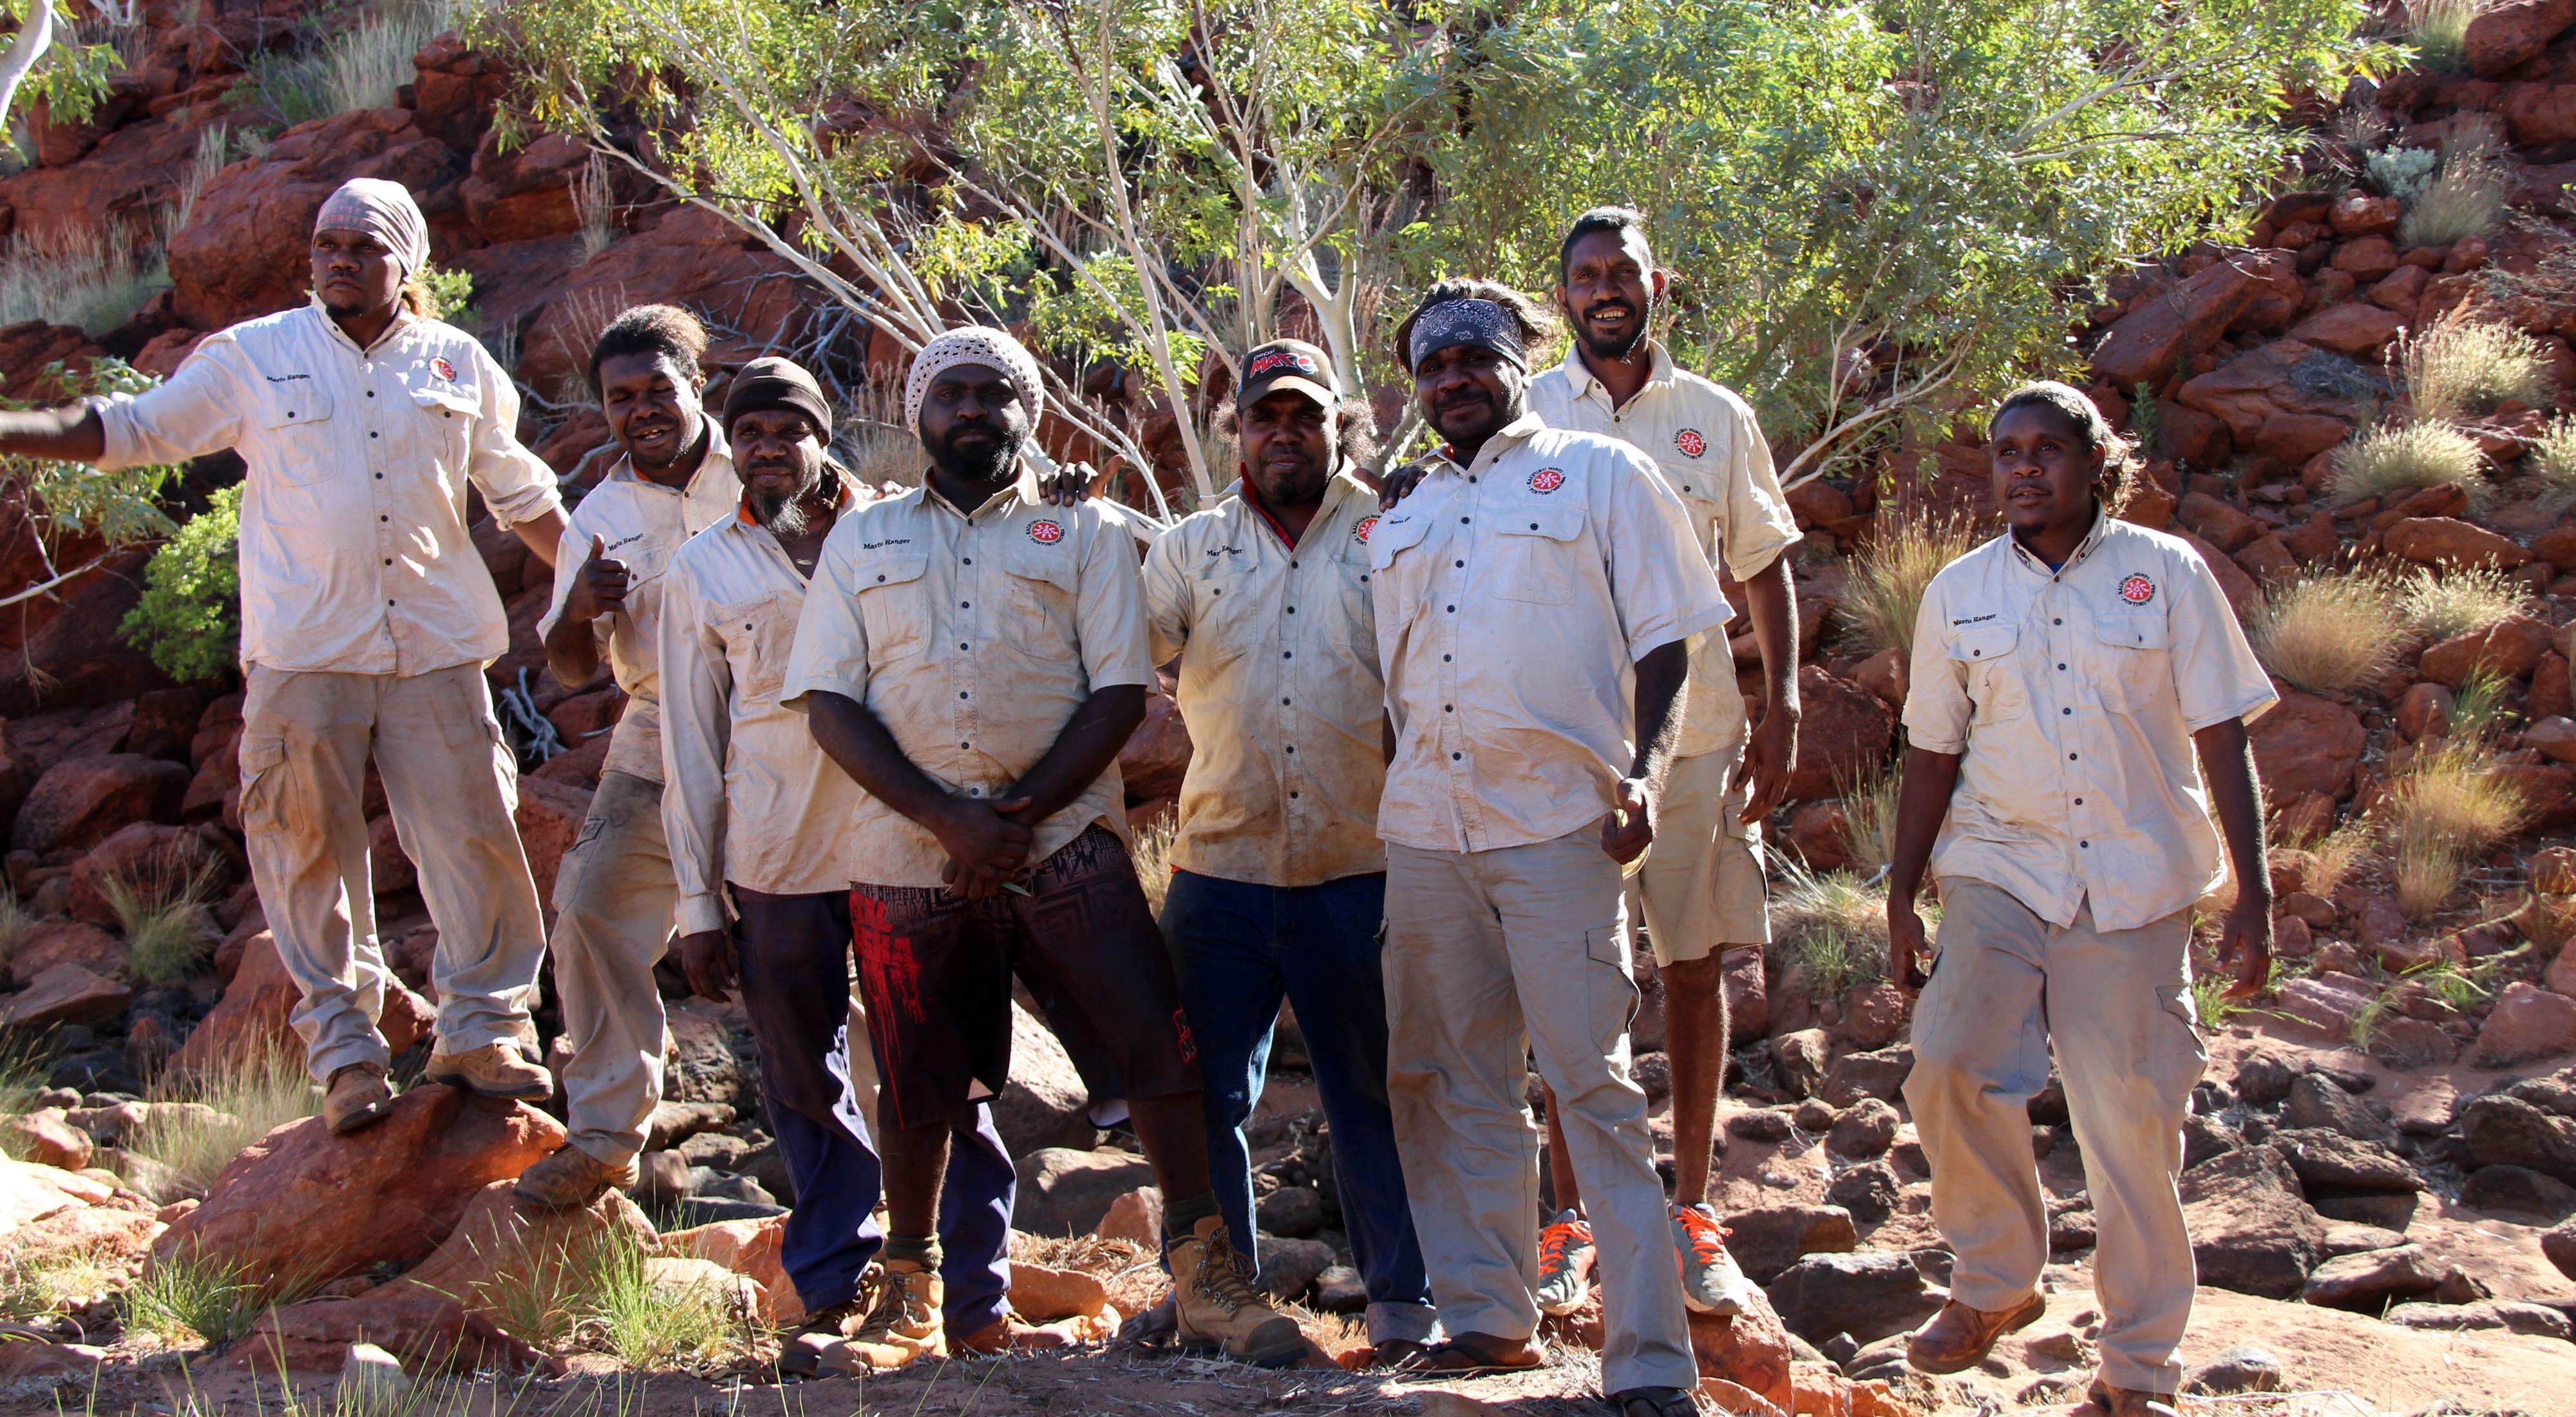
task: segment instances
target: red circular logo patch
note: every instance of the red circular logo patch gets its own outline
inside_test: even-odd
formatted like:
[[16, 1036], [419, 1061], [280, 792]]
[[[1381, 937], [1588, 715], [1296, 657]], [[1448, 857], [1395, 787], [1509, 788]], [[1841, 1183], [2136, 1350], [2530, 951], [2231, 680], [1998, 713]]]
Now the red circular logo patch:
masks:
[[1355, 540], [1364, 544], [1368, 542], [1371, 532], [1379, 519], [1375, 514], [1364, 518], [1355, 525], [1353, 533]]
[[457, 377], [455, 367], [445, 357], [433, 357], [429, 363], [430, 370], [440, 379], [452, 381]]
[[1027, 534], [1031, 540], [1040, 544], [1051, 545], [1060, 541], [1065, 534], [1064, 529], [1059, 523], [1051, 520], [1037, 520], [1028, 525]]
[[1565, 476], [1559, 468], [1549, 467], [1535, 471], [1529, 478], [1527, 485], [1534, 492], [1544, 494], [1553, 492], [1561, 487], [1565, 481]]
[[2135, 574], [2126, 578], [2119, 587], [2119, 593], [2123, 600], [2134, 605], [2143, 605], [2149, 603], [2155, 595], [2155, 584], [2144, 574]]
[[1698, 429], [1684, 428], [1677, 433], [1675, 441], [1677, 447], [1684, 455], [1695, 458], [1699, 457], [1705, 452], [1707, 444], [1704, 436]]

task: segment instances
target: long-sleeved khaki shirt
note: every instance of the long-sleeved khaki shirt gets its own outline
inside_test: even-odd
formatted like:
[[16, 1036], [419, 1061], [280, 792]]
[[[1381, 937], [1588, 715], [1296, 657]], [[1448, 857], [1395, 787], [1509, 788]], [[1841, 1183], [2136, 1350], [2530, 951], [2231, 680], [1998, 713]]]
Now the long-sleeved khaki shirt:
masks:
[[736, 514], [742, 489], [719, 429], [709, 420], [709, 446], [698, 468], [684, 488], [671, 488], [640, 478], [624, 455], [570, 514], [560, 541], [551, 604], [536, 628], [542, 638], [560, 621], [576, 577], [589, 558], [593, 536], [603, 539], [606, 557], [626, 563], [629, 571], [628, 591], [621, 610], [592, 620], [595, 641], [629, 700], [615, 728], [603, 768], [662, 783], [665, 774], [658, 739], [659, 708], [657, 630], [666, 573], [675, 554], [692, 536]]
[[239, 536], [243, 661], [277, 669], [411, 675], [501, 656], [509, 639], [503, 605], [467, 530], [469, 482], [504, 527], [561, 509], [551, 470], [515, 440], [519, 398], [508, 376], [473, 337], [439, 321], [402, 315], [370, 348], [361, 350], [316, 302], [211, 334], [158, 388], [97, 403], [105, 434], [104, 468], [177, 461], [232, 447], [247, 463]]
[[1652, 649], [1725, 624], [1731, 615], [1715, 575], [1691, 534], [1686, 510], [1650, 459], [1625, 443], [1597, 435], [1550, 429], [1531, 413], [1493, 436], [1464, 468], [1443, 458], [1397, 508], [1381, 517], [1370, 533], [1378, 645], [1398, 744], [1380, 807], [1379, 832], [1386, 841], [1427, 850], [1481, 851], [1554, 839], [1604, 817], [1634, 757], [1633, 663]]
[[1919, 613], [1903, 719], [1911, 746], [1962, 757], [1959, 779], [1930, 863], [1936, 877], [1977, 879], [2004, 889], [2057, 926], [2070, 926], [2089, 895], [2094, 922], [2107, 931], [2137, 928], [2186, 907], [2225, 877], [2224, 860], [2190, 734], [2223, 721], [2259, 717], [2278, 697], [2206, 563], [2181, 539], [2103, 516], [2064, 567], [2053, 571], [2006, 533], [1951, 563], [1930, 582]]
[[1199, 874], [1278, 887], [1304, 886], [1386, 869], [1375, 817], [1385, 774], [1380, 732], [1384, 693], [1374, 626], [1367, 541], [1377, 519], [1377, 494], [1346, 473], [1334, 476], [1313, 519], [1293, 548], [1245, 494], [1177, 522], [1148, 552], [1143, 573], [1153, 653], [1158, 662], [1181, 653], [1177, 702], [1190, 736], [1193, 755], [1181, 788], [1173, 865]]
[[[1068, 509], [1048, 506], [1025, 470], [1019, 482], [966, 513], [925, 487], [859, 509], [839, 520], [826, 542], [796, 633], [784, 694], [792, 708], [816, 690], [841, 694], [868, 707], [917, 769], [955, 794], [989, 800], [1001, 796], [1039, 761], [1095, 689], [1154, 682], [1134, 539], [1091, 504]], [[870, 795], [853, 829], [860, 883], [938, 888], [949, 857], [933, 833]], [[1036, 823], [1029, 862], [1043, 861], [1096, 821], [1126, 833], [1123, 785], [1114, 762], [1067, 807]]]
[[[1750, 581], [1801, 539], [1754, 413], [1736, 393], [1675, 365], [1660, 341], [1649, 343], [1652, 365], [1648, 383], [1622, 407], [1614, 408], [1609, 394], [1577, 352], [1531, 381], [1528, 406], [1551, 426], [1619, 438], [1651, 456], [1686, 507], [1702, 553], [1739, 582]], [[1687, 713], [1676, 753], [1685, 757], [1731, 749], [1746, 730], [1746, 712], [1725, 634], [1712, 632], [1693, 639]]]
[[[806, 716], [781, 705], [787, 665], [809, 584], [770, 532], [739, 510], [683, 545], [665, 572], [658, 632], [662, 718], [663, 816], [678, 889], [677, 929], [684, 934], [721, 929], [727, 920], [720, 888], [725, 881], [765, 894], [796, 895], [846, 891], [860, 875], [855, 824], [867, 799], [861, 788], [817, 747]], [[844, 492], [843, 515], [854, 504]]]

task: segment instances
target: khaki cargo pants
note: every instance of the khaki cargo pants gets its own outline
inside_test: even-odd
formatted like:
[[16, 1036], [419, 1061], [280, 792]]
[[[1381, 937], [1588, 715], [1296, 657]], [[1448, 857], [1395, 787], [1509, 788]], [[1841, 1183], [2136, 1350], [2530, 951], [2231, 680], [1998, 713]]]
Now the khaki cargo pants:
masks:
[[575, 844], [564, 856], [554, 892], [558, 916], [551, 944], [556, 995], [573, 1056], [563, 1072], [570, 1143], [596, 1159], [621, 1165], [641, 1151], [662, 1092], [667, 1016], [653, 972], [670, 945], [677, 889], [661, 812], [663, 785], [625, 772], [604, 771]]
[[418, 888], [440, 932], [432, 973], [438, 996], [437, 1050], [460, 1053], [521, 1034], [545, 941], [537, 894], [514, 822], [516, 778], [480, 666], [471, 663], [411, 676], [249, 668], [240, 748], [241, 811], [255, 884], [282, 960], [304, 995], [291, 1016], [317, 1081], [350, 1064], [389, 1062], [387, 1044], [376, 1028], [388, 972], [376, 933], [363, 792], [368, 756], [374, 757], [402, 849], [417, 869]]

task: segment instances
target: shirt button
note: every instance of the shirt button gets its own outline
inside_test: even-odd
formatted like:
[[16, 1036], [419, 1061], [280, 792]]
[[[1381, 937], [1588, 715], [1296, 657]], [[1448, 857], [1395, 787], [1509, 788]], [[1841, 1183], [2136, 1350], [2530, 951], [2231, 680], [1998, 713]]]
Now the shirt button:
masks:
[[1453, 761], [1462, 760], [1464, 754], [1457, 752], [1453, 752], [1452, 755]]
[[384, 480], [384, 474], [378, 473], [374, 475], [376, 480]]
[[1299, 792], [1292, 790], [1288, 793], [1288, 797], [1293, 800], [1299, 798]]
[[1296, 613], [1296, 608], [1293, 606], [1287, 606], [1285, 609], [1285, 613], [1290, 614]]
[[1458, 614], [1458, 607], [1454, 605], [1449, 607], [1449, 613], [1453, 615]]
[[967, 565], [972, 565], [973, 563], [971, 557], [964, 557], [962, 560], [962, 564]]
[[961, 642], [959, 646], [961, 651], [965, 651], [969, 649], [969, 644]]
[[370, 390], [365, 392], [365, 397], [372, 399], [376, 396], [375, 391]]
[[1444, 712], [1454, 712], [1454, 706], [1444, 704]]
[[2082, 805], [2084, 800], [2080, 796], [2074, 799], [2074, 805]]
[[966, 691], [959, 691], [959, 698], [962, 700], [969, 698], [969, 693]]
[[2062, 617], [2051, 620], [2054, 625], [2062, 625], [2063, 623]]
[[971, 608], [971, 602], [960, 601], [961, 608]]
[[389, 515], [384, 515], [380, 514], [380, 523], [389, 522]]
[[1293, 659], [1293, 651], [1283, 651], [1282, 659]]
[[372, 440], [380, 436], [376, 431], [370, 431], [369, 436]]
[[1284, 753], [1293, 754], [1296, 750], [1292, 744], [1284, 747]]
[[2068, 753], [2069, 760], [2077, 760], [2079, 755], [2075, 753]]
[[1535, 531], [1539, 529], [1539, 524], [1531, 523], [1529, 525], [1531, 530]]
[[2089, 848], [2089, 841], [2079, 841], [2079, 848]]
[[2071, 707], [2068, 707], [2061, 710], [2062, 715], [2071, 715]]
[[1451, 654], [1443, 653], [1442, 658], [1443, 662], [1450, 662], [1452, 658]]
[[1470, 518], [1465, 517], [1461, 517], [1460, 521], [1462, 525], [1470, 524]]
[[1290, 699], [1284, 697], [1281, 701], [1283, 706], [1288, 706], [1290, 703]]
[[2059, 663], [2056, 667], [2058, 670], [2063, 671], [2068, 667], [2063, 663]]
[[384, 565], [391, 566], [393, 563], [390, 558], [385, 558]]
[[971, 743], [961, 742], [960, 746], [961, 750], [965, 750], [971, 747]]
[[884, 574], [880, 574], [875, 579], [880, 583], [884, 583], [887, 578]]
[[1470, 475], [1467, 480], [1473, 485], [1478, 481], [1477, 477], [1473, 475]]
[[1293, 571], [1293, 570], [1297, 569], [1297, 563], [1293, 561], [1288, 563], [1288, 569]]

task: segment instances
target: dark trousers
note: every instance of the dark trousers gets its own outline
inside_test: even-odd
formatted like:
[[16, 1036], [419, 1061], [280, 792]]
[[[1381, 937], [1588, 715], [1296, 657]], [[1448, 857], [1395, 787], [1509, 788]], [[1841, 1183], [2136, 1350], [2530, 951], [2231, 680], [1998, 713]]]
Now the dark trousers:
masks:
[[1388, 1026], [1379, 952], [1385, 877], [1371, 873], [1295, 889], [1264, 886], [1174, 871], [1160, 922], [1175, 955], [1186, 1012], [1199, 1050], [1213, 1183], [1228, 1229], [1247, 1252], [1253, 1248], [1252, 1182], [1244, 1127], [1258, 1103], [1282, 998], [1292, 1003], [1307, 1046], [1330, 1130], [1332, 1160], [1345, 1229], [1368, 1292], [1372, 1341], [1428, 1335], [1430, 1290], [1401, 1171], [1387, 1093]]
[[[795, 1192], [782, 1243], [782, 1264], [809, 1312], [848, 1301], [883, 1240], [873, 1215], [881, 1194], [880, 1163], [849, 1074], [849, 911], [847, 894], [767, 895], [735, 886], [740, 984], [758, 1055], [763, 1100]], [[989, 1325], [1005, 1309], [1009, 1277], [1007, 1245], [1016, 1172], [985, 1107], [977, 1107], [973, 1127], [955, 1127], [940, 1212], [946, 1323], [951, 1334], [969, 1334]]]

